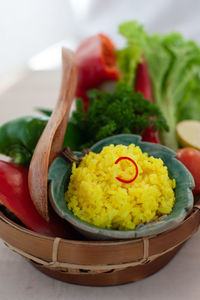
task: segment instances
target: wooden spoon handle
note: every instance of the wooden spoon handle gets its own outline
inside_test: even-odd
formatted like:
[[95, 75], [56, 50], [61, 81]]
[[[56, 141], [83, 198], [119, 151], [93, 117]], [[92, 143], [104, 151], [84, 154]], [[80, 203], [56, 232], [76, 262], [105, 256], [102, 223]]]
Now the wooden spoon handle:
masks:
[[60, 94], [55, 108], [39, 140], [33, 155], [30, 165], [28, 179], [30, 195], [35, 206], [38, 211], [43, 218], [48, 221], [49, 220], [48, 209], [48, 195], [47, 191], [48, 179], [48, 170], [49, 166], [53, 160], [59, 153], [62, 149], [63, 142], [66, 130], [71, 104], [72, 104], [75, 92], [77, 80], [77, 73], [74, 53], [67, 49], [62, 49], [62, 63], [63, 61], [62, 80]]

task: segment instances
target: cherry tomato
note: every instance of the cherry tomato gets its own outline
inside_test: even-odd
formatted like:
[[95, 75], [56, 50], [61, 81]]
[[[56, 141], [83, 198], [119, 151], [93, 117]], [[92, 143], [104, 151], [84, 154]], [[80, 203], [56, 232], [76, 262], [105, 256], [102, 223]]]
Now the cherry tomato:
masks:
[[185, 165], [192, 175], [194, 179], [195, 183], [195, 187], [193, 190], [193, 194], [196, 195], [200, 194], [200, 151], [197, 150], [193, 148], [184, 148], [176, 151], [178, 160], [182, 162]]

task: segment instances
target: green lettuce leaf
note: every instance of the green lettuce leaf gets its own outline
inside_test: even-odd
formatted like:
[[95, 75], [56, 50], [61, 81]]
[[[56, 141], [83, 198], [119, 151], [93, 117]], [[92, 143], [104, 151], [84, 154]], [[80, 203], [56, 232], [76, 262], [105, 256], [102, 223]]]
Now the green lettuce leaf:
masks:
[[128, 32], [125, 25], [125, 29], [123, 25], [123, 23], [121, 27], [119, 27], [119, 32], [127, 38], [127, 47], [121, 50], [117, 50], [118, 64], [120, 69], [123, 74], [123, 76], [121, 82], [126, 84], [132, 87], [135, 79], [135, 74], [138, 63], [141, 62], [142, 58], [141, 60], [142, 51], [141, 47], [136, 44], [132, 39], [129, 39], [129, 30]]
[[[176, 131], [176, 124], [183, 119], [189, 119], [200, 120], [200, 49], [194, 41], [185, 41], [183, 37], [178, 33], [174, 33], [167, 35], [148, 35], [144, 30], [142, 26], [134, 21], [126, 22], [119, 26], [119, 31], [127, 40], [126, 52], [132, 43], [145, 55], [148, 65], [153, 89], [154, 101], [159, 107], [164, 115], [170, 127], [170, 132], [163, 132], [161, 137], [164, 144], [175, 150], [178, 146]], [[122, 61], [123, 57], [118, 56], [119, 65], [123, 65]], [[131, 77], [124, 69], [123, 72], [124, 76]], [[133, 64], [133, 56], [130, 60], [130, 64]], [[126, 67], [126, 68], [130, 73], [130, 68]], [[131, 51], [130, 49], [129, 54], [130, 56]], [[137, 57], [135, 59], [137, 62]]]
[[[185, 94], [179, 106], [179, 108], [177, 111], [177, 119], [178, 121], [189, 120], [195, 120], [200, 121], [200, 82], [199, 78], [194, 78], [188, 85], [185, 91]], [[195, 98], [195, 102], [194, 100]]]

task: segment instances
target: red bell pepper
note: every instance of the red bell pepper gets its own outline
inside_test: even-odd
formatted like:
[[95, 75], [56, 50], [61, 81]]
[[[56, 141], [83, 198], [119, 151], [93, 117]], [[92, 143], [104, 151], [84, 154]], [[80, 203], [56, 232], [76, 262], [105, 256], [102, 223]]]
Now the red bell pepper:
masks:
[[30, 229], [38, 233], [50, 236], [66, 237], [67, 235], [65, 230], [61, 224], [56, 220], [51, 219], [49, 222], [46, 222], [39, 214], [36, 210], [31, 200], [28, 188], [28, 171], [25, 167], [4, 161], [0, 161], [0, 203], [3, 205], [17, 217], [25, 225]]
[[98, 34], [84, 40], [79, 46], [76, 52], [76, 60], [78, 71], [78, 81], [76, 95], [78, 97], [82, 97], [84, 102], [84, 108], [87, 109], [87, 104], [88, 100], [86, 94], [87, 90], [98, 87], [102, 83], [109, 80], [119, 80], [119, 74], [116, 63], [115, 47], [111, 40], [107, 36], [103, 34]]
[[[135, 88], [135, 92], [139, 92], [142, 93], [143, 97], [148, 100], [152, 103], [154, 102], [153, 99], [151, 83], [148, 68], [148, 66], [145, 58], [143, 54], [142, 61], [142, 62], [138, 64], [136, 74]], [[155, 131], [154, 126], [151, 126], [145, 130], [143, 134], [142, 139], [144, 141], [155, 143], [160, 143], [159, 135], [157, 131]]]
[[142, 62], [138, 64], [136, 72], [135, 93], [136, 92], [141, 92], [144, 98], [149, 100], [152, 104], [153, 102], [152, 89], [151, 84], [147, 63], [143, 54], [142, 61]]

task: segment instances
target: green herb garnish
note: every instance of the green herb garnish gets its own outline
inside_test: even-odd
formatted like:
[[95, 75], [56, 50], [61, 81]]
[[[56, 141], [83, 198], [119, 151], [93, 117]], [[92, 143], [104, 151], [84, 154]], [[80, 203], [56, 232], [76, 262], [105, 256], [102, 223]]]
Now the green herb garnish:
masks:
[[82, 103], [82, 99], [77, 99], [75, 112], [73, 112], [72, 119], [79, 128], [82, 133], [85, 142], [82, 146], [82, 148], [89, 147], [99, 140], [112, 135], [125, 133], [142, 134], [146, 128], [152, 125], [154, 126], [155, 130], [168, 130], [168, 126], [162, 114], [157, 106], [144, 99], [141, 93], [135, 94], [132, 88], [128, 87], [123, 84], [118, 85], [116, 90], [113, 94], [102, 92], [98, 90], [92, 90], [87, 93], [90, 100], [87, 114], [83, 109]]

